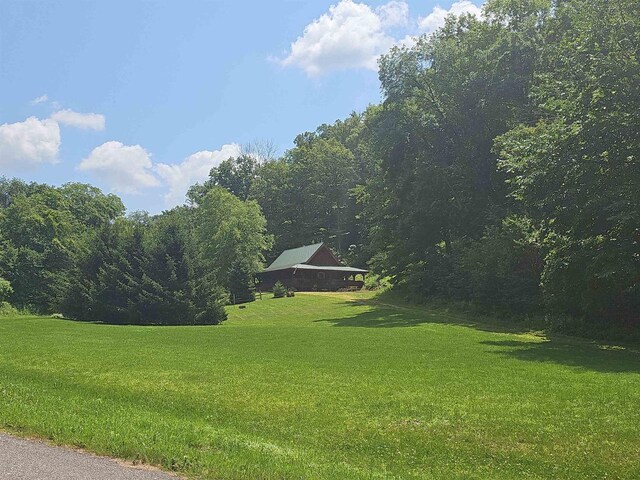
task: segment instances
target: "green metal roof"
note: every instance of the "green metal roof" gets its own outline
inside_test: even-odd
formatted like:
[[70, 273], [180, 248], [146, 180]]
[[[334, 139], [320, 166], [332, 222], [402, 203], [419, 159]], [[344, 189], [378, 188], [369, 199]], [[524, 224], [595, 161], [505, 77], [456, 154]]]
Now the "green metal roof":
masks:
[[323, 243], [316, 243], [318, 244], [309, 245], [283, 251], [270, 266], [264, 270], [265, 272], [290, 268], [298, 264], [304, 264], [322, 247]]

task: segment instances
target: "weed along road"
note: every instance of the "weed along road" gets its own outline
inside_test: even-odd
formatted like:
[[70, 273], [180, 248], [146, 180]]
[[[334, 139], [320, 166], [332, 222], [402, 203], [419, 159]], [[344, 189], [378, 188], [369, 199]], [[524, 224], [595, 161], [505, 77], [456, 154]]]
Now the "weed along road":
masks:
[[127, 465], [110, 458], [98, 456], [61, 447], [51, 446], [38, 441], [21, 439], [0, 433], [0, 479], [41, 480], [169, 480], [176, 480], [177, 477], [155, 470]]

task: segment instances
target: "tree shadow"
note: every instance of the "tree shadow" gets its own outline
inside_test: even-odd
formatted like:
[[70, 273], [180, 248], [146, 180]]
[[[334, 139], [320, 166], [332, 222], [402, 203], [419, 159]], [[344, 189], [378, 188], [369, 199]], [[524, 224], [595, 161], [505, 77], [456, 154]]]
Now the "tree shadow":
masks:
[[145, 323], [125, 322], [113, 322], [102, 320], [88, 320], [80, 318], [59, 317], [39, 316], [38, 318], [54, 319], [63, 322], [70, 322], [82, 324], [106, 326], [119, 327], [200, 327], [217, 326], [225, 322], [215, 323], [157, 323]]
[[[480, 343], [489, 347], [488, 352], [524, 361], [545, 363], [546, 362], [582, 368], [594, 371], [607, 373], [626, 372], [640, 372], [640, 350], [636, 346], [626, 347], [567, 336], [553, 336], [539, 337], [541, 341], [521, 340], [513, 340], [481, 341]], [[509, 325], [499, 321], [495, 323], [488, 322], [486, 317], [475, 317], [470, 314], [458, 314], [440, 310], [432, 310], [422, 307], [413, 307], [381, 303], [375, 299], [346, 300], [343, 307], [358, 306], [369, 306], [369, 310], [352, 315], [314, 320], [317, 323], [327, 323], [336, 327], [380, 328], [406, 328], [415, 327], [425, 324], [443, 324], [461, 326], [492, 333], [507, 333], [516, 334], [531, 333], [531, 328], [524, 324]]]
[[507, 333], [523, 333], [530, 332], [530, 328], [522, 324], [507, 324], [503, 322], [491, 322], [489, 318], [467, 314], [453, 313], [444, 309], [429, 309], [419, 306], [407, 306], [381, 302], [375, 299], [360, 299], [346, 300], [343, 304], [345, 308], [352, 307], [370, 306], [370, 310], [352, 315], [345, 315], [338, 318], [327, 318], [313, 321], [317, 323], [328, 323], [336, 327], [389, 328], [415, 327], [424, 324], [448, 324], [468, 327], [483, 331]]
[[545, 341], [537, 342], [508, 340], [504, 341], [483, 341], [479, 343], [492, 347], [489, 352], [505, 357], [514, 358], [524, 361], [561, 364], [605, 373], [640, 372], [640, 352], [634, 349], [581, 340], [576, 338], [566, 337], [557, 338], [553, 337]]
[[357, 314], [353, 316], [337, 318], [313, 320], [317, 323], [325, 322], [337, 327], [350, 327], [381, 328], [410, 327], [426, 323], [431, 323], [430, 315], [413, 315], [387, 308], [376, 309], [372, 311]]

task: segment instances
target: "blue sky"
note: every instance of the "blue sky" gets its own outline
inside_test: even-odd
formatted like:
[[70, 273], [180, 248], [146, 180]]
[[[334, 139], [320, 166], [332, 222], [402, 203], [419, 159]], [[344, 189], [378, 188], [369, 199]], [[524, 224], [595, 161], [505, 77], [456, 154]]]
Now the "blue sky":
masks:
[[87, 182], [121, 196], [129, 210], [144, 209], [154, 213], [183, 202], [187, 186], [205, 179], [209, 168], [237, 152], [239, 145], [258, 140], [272, 141], [281, 153], [290, 148], [296, 135], [380, 101], [379, 83], [375, 69], [376, 58], [394, 44], [411, 41], [410, 36], [435, 30], [447, 13], [480, 12], [471, 1], [283, 1], [258, 2], [228, 1], [33, 1], [1, 0], [0, 5], [0, 174], [59, 185], [69, 181]]

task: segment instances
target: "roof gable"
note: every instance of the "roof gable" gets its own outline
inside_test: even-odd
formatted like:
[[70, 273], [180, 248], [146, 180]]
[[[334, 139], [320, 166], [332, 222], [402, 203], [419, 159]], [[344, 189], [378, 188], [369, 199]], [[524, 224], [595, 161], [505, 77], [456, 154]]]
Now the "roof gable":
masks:
[[316, 243], [318, 244], [309, 245], [283, 251], [265, 271], [279, 270], [289, 268], [297, 264], [303, 264], [310, 260], [324, 244], [322, 243]]
[[310, 265], [323, 266], [339, 266], [343, 265], [341, 261], [337, 258], [330, 248], [323, 244], [305, 263]]

